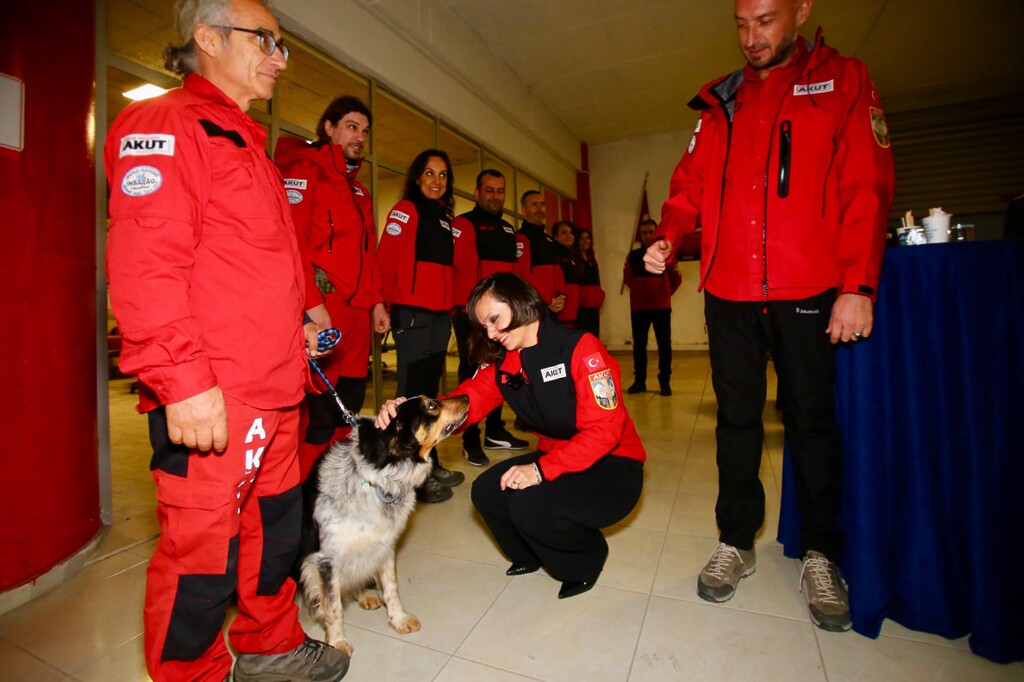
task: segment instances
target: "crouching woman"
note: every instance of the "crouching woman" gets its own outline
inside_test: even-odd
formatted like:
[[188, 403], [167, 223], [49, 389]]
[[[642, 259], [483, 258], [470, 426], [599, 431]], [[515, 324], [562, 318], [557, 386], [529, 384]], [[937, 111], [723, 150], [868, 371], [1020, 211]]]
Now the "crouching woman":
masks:
[[[538, 435], [538, 451], [501, 461], [480, 475], [473, 485], [472, 499], [504, 553], [513, 561], [507, 573], [515, 577], [543, 568], [562, 583], [558, 598], [575, 596], [593, 588], [608, 555], [608, 545], [600, 530], [624, 519], [635, 506], [641, 494], [646, 453], [621, 398], [620, 368], [599, 340], [589, 333], [567, 329], [547, 316], [547, 307], [533, 287], [513, 273], [499, 273], [483, 279], [472, 292], [465, 311], [474, 325], [470, 351], [481, 369], [451, 394], [469, 396], [470, 412], [466, 423], [474, 423], [504, 401]], [[396, 400], [383, 405], [377, 425], [386, 424], [393, 412]]]

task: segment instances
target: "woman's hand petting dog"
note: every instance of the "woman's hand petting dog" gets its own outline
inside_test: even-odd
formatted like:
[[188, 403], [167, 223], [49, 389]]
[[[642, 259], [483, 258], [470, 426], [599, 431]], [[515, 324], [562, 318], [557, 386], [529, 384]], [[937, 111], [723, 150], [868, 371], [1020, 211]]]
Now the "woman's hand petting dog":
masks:
[[541, 477], [536, 464], [515, 465], [504, 473], [500, 480], [500, 486], [501, 490], [505, 490], [509, 488], [519, 490], [541, 484]]
[[390, 422], [397, 414], [397, 407], [408, 399], [404, 397], [399, 397], [394, 399], [386, 401], [382, 406], [380, 411], [375, 421], [375, 426], [382, 430], [386, 428]]

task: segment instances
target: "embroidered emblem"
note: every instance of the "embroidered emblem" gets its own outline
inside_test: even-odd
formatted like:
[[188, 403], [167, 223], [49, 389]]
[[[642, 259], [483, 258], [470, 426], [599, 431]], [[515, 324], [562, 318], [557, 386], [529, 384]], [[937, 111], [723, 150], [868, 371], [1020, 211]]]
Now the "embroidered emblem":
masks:
[[128, 156], [161, 155], [174, 156], [175, 136], [166, 134], [133, 134], [122, 138], [119, 150], [119, 159]]
[[389, 222], [386, 226], [385, 231], [388, 235], [395, 236], [399, 236], [402, 232], [402, 226], [395, 222]]
[[591, 386], [593, 395], [598, 406], [606, 410], [614, 410], [618, 405], [618, 396], [610, 368], [602, 371], [588, 375], [588, 380]]
[[285, 189], [306, 190], [307, 188], [307, 179], [289, 178], [284, 178], [284, 185]]
[[438, 220], [439, 224], [445, 229], [449, 231], [452, 229], [450, 225], [447, 221], [442, 220]]
[[289, 204], [293, 205], [301, 203], [303, 200], [303, 195], [300, 191], [293, 189], [287, 189], [286, 193]]
[[591, 371], [604, 369], [606, 366], [602, 356], [600, 353], [595, 353], [584, 358], [583, 362], [587, 369]]
[[692, 153], [695, 147], [696, 143], [696, 135], [693, 135], [689, 144], [688, 149], [688, 153]]
[[393, 219], [406, 224], [409, 222], [410, 216], [403, 212], [396, 210], [392, 210], [389, 215], [389, 219]]
[[870, 113], [871, 127], [875, 138], [880, 147], [887, 148], [891, 146], [891, 140], [885, 119], [883, 110], [875, 107], [869, 107]]
[[129, 196], [137, 197], [150, 194], [158, 190], [162, 184], [162, 174], [158, 169], [150, 166], [137, 166], [127, 171], [123, 179], [121, 187], [123, 193]]
[[455, 238], [459, 238], [461, 236], [462, 232], [461, 230], [456, 228], [452, 228], [451, 230], [453, 235]]
[[828, 81], [809, 84], [800, 84], [794, 85], [793, 96], [811, 95], [815, 95], [834, 91], [834, 78]]
[[359, 187], [354, 185], [353, 190], [354, 194], [358, 196], [365, 196], [365, 194], [363, 190]]

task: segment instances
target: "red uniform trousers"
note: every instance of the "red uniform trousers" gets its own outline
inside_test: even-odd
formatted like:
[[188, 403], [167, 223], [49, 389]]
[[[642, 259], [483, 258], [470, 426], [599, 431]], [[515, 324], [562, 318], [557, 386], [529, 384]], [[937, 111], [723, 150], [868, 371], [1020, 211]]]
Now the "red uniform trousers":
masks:
[[305, 640], [294, 601], [296, 585], [288, 575], [298, 549], [301, 518], [301, 495], [297, 457], [299, 409], [260, 410], [226, 397], [229, 437], [227, 450], [220, 454], [194, 452], [168, 441], [163, 409], [150, 413], [150, 436], [154, 451], [152, 474], [157, 486], [157, 514], [162, 533], [147, 570], [144, 647], [148, 672], [154, 680], [223, 680], [233, 661], [220, 632], [232, 597], [237, 593], [239, 614], [232, 622], [228, 634], [234, 649], [241, 653], [277, 654], [292, 650]]
[[[345, 305], [338, 296], [328, 295], [326, 304], [332, 325], [341, 332], [341, 339], [331, 354], [317, 360], [317, 364], [332, 383], [346, 408], [355, 413], [362, 409], [365, 397], [371, 341], [370, 322], [370, 311]], [[304, 436], [299, 447], [300, 479], [304, 480], [320, 455], [335, 441], [347, 438], [352, 429], [343, 420], [339, 409], [333, 397], [326, 393], [308, 395], [302, 406], [302, 419], [300, 431]], [[314, 385], [321, 390], [327, 389], [314, 371], [312, 379]]]

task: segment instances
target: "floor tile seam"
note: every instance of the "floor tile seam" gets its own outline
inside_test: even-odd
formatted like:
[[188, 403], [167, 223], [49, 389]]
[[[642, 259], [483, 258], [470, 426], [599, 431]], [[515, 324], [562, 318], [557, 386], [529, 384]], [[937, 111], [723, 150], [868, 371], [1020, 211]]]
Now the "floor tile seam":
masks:
[[448, 554], [419, 547], [410, 546], [401, 551], [399, 557], [410, 551], [420, 552], [437, 557], [449, 558], [489, 567], [496, 568], [500, 568], [501, 564], [497, 563], [490, 563], [477, 559], [469, 558], [452, 554]]
[[636, 662], [639, 650], [639, 645], [643, 637], [644, 630], [646, 626], [652, 598], [654, 595], [652, 583], [652, 591], [647, 594], [647, 598], [644, 606], [644, 610], [637, 633], [629, 663], [625, 680], [627, 681], [631, 679], [633, 673], [633, 669]]
[[160, 533], [156, 533], [151, 536], [141, 539], [102, 555], [93, 557], [86, 561], [83, 567], [89, 567], [100, 562], [128, 551], [159, 538]]
[[38, 663], [67, 677], [73, 677], [71, 673], [64, 669], [43, 658], [39, 655], [28, 649], [6, 635], [0, 635], [0, 641], [15, 649], [24, 655], [29, 657]]
[[511, 589], [514, 579], [513, 577], [506, 577], [506, 586], [499, 590], [487, 607], [481, 611], [480, 615], [469, 629], [450, 655], [454, 658], [465, 645], [468, 640], [490, 611], [506, 592]]
[[452, 654], [450, 658], [438, 673], [432, 679], [436, 680], [438, 676], [442, 673], [445, 667], [450, 663], [452, 659], [456, 659], [493, 670], [507, 673], [529, 680], [533, 680], [536, 682], [549, 682], [546, 678], [534, 676], [521, 671], [504, 667], [463, 655]]
[[139, 632], [139, 633], [114, 646], [101, 655], [75, 666], [72, 671], [72, 673], [65, 673], [71, 675], [72, 675], [81, 671], [87, 667], [112, 654], [144, 636], [144, 632]]
[[[668, 594], [656, 590], [651, 593], [651, 597], [657, 597], [671, 600], [672, 601], [695, 605], [706, 608], [719, 608], [738, 613], [750, 614], [758, 616], [772, 618], [792, 623], [807, 624], [813, 626], [813, 624], [808, 613], [802, 618], [782, 615], [777, 613], [771, 613], [760, 610], [749, 608], [741, 608], [734, 605], [729, 605], [722, 603], [713, 603], [699, 598], [695, 599]], [[815, 631], [819, 628], [814, 627]]]
[[[950, 643], [927, 641], [906, 636], [902, 636], [890, 634], [881, 634], [874, 641], [881, 639], [894, 640], [927, 646], [943, 650], [953, 651], [973, 657], [988, 660], [983, 657], [976, 654], [968, 648], [964, 648], [954, 645], [951, 640], [946, 640]], [[918, 631], [925, 634], [929, 634], [939, 637], [944, 637], [935, 633], [926, 633], [923, 631]], [[1024, 666], [1024, 661], [1017, 661], [1021, 666]], [[993, 663], [997, 666], [1003, 664]]]

